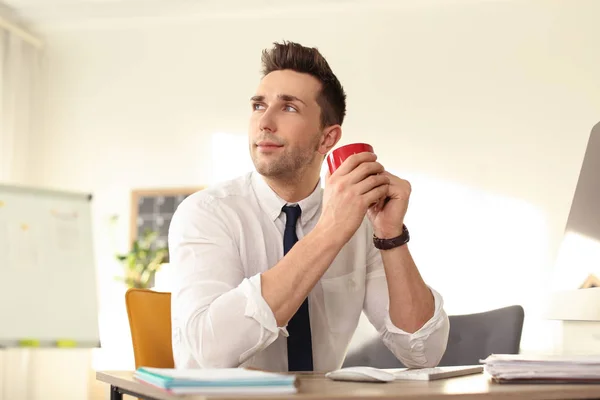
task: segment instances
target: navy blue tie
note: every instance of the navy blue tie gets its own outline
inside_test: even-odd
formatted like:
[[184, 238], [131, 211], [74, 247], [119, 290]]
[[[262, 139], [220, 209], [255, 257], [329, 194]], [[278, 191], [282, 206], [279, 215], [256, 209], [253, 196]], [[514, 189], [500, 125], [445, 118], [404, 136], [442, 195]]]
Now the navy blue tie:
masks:
[[[288, 371], [313, 371], [312, 346], [308, 299], [306, 298], [296, 313], [288, 323], [287, 329], [289, 335], [287, 339], [288, 361]], [[286, 215], [286, 222], [284, 234], [284, 255], [287, 254], [298, 240], [296, 233], [296, 223], [301, 214], [301, 210], [299, 206], [284, 206], [282, 210]]]

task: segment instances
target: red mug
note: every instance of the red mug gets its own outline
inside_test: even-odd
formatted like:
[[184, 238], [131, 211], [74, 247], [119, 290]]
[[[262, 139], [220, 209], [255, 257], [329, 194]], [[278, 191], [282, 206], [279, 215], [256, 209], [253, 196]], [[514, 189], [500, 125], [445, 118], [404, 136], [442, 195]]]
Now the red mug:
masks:
[[364, 143], [353, 143], [338, 148], [332, 151], [327, 158], [328, 165], [330, 174], [331, 174], [350, 156], [354, 154], [365, 152], [369, 152], [374, 153], [373, 147], [371, 145]]

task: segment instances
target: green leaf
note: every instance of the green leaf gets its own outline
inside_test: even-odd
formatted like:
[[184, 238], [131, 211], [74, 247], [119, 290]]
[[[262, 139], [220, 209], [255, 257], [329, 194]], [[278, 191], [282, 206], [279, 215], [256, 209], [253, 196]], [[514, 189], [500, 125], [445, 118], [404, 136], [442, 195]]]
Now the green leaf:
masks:
[[123, 268], [126, 278], [120, 277], [116, 279], [120, 281], [124, 281], [128, 287], [148, 288], [154, 278], [156, 271], [158, 271], [168, 256], [168, 246], [156, 247], [155, 242], [158, 237], [158, 232], [150, 230], [145, 230], [143, 234], [136, 240], [132, 244], [130, 251], [124, 254], [115, 254], [116, 259], [122, 263]]

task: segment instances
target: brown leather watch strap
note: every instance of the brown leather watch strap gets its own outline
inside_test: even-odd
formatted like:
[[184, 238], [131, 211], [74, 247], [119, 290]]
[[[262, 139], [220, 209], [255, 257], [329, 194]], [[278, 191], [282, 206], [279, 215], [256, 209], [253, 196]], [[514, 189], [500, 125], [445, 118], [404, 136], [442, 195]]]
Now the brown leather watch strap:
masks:
[[385, 239], [379, 238], [374, 235], [373, 240], [374, 246], [378, 249], [383, 250], [387, 250], [395, 248], [403, 245], [409, 242], [410, 238], [409, 232], [406, 226], [403, 224], [402, 234], [397, 237], [389, 239]]

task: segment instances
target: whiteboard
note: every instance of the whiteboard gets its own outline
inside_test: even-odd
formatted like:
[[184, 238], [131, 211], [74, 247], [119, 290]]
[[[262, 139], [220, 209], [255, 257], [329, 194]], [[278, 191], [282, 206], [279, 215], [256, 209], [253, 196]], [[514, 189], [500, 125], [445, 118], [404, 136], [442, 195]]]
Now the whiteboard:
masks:
[[99, 347], [97, 281], [94, 261], [91, 218], [91, 195], [16, 186], [0, 185], [0, 347], [20, 346], [26, 343], [37, 346]]

